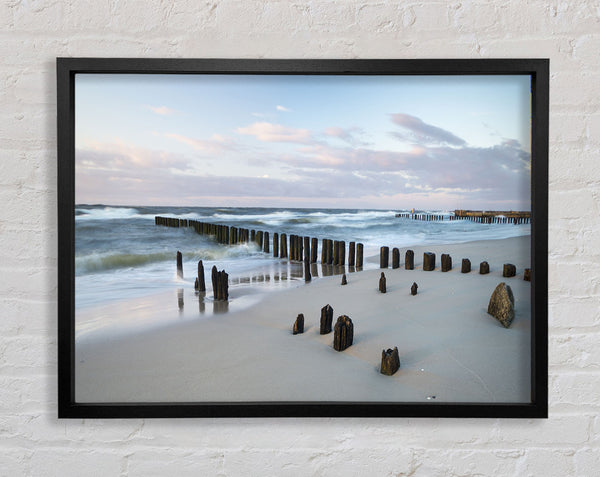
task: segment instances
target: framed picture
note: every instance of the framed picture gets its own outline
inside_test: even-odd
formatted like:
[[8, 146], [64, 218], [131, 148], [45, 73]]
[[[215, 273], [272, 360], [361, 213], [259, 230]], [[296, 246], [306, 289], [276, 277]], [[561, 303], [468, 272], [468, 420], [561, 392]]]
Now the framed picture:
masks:
[[58, 288], [59, 418], [297, 416], [354, 417], [547, 417], [547, 275], [548, 111], [549, 64], [547, 59], [375, 60], [280, 60], [59, 58], [57, 62], [58, 122]]

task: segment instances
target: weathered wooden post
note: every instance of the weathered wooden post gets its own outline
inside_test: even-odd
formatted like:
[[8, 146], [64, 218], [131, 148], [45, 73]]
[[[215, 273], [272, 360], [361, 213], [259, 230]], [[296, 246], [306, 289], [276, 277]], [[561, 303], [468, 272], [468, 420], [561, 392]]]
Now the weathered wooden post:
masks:
[[388, 268], [389, 262], [389, 247], [383, 245], [380, 249], [380, 268]]
[[423, 270], [426, 271], [433, 271], [435, 268], [435, 260], [436, 258], [435, 253], [429, 252], [425, 252], [423, 258]]
[[357, 243], [356, 246], [356, 267], [360, 270], [363, 266], [363, 244], [361, 243]]
[[334, 242], [332, 239], [328, 239], [327, 261], [327, 264], [331, 265], [333, 263], [334, 259]]
[[379, 291], [382, 293], [386, 293], [386, 278], [384, 272], [381, 272], [381, 276], [379, 280]]
[[353, 341], [353, 324], [351, 319], [346, 315], [342, 315], [338, 317], [338, 318], [334, 328], [334, 338], [333, 345], [334, 349], [338, 351], [342, 351], [346, 349], [352, 345]]
[[201, 259], [198, 263], [198, 278], [197, 276], [198, 282], [198, 291], [203, 292], [207, 291], [206, 290], [204, 271], [203, 263]]
[[355, 242], [349, 242], [348, 261], [349, 268], [355, 266]]
[[251, 230], [250, 241], [254, 243], [256, 240], [256, 232], [255, 230]]
[[183, 272], [182, 257], [182, 253], [179, 251], [177, 251], [177, 277], [179, 278], [183, 278]]
[[297, 236], [297, 261], [302, 261], [303, 255], [303, 241], [301, 236]]
[[279, 237], [278, 233], [275, 232], [273, 235], [273, 257], [278, 257], [279, 255]]
[[399, 268], [400, 266], [400, 253], [398, 248], [393, 248], [392, 255], [392, 268], [395, 269]]
[[333, 308], [328, 304], [321, 309], [320, 326], [320, 334], [322, 335], [330, 333], [332, 330]]
[[510, 264], [504, 264], [503, 269], [503, 277], [514, 277], [516, 274], [516, 269], [515, 265], [508, 263]]
[[471, 263], [469, 259], [465, 258], [466, 259], [462, 259], [461, 269], [461, 273], [469, 273], [471, 270]]
[[280, 242], [281, 248], [280, 258], [287, 258], [288, 254], [287, 247], [287, 238], [285, 233], [282, 233], [280, 238]]
[[524, 271], [524, 280], [527, 281], [531, 281], [531, 269], [529, 268], [525, 268]]
[[418, 284], [417, 286], [416, 282], [413, 282], [412, 286], [411, 287], [411, 295], [413, 295], [413, 296], [417, 294]]
[[323, 265], [327, 263], [327, 240], [329, 240], [324, 238], [322, 239], [321, 256], [321, 264]]
[[338, 265], [343, 266], [345, 265], [345, 241], [340, 241], [339, 244], [339, 250]]
[[450, 271], [452, 268], [452, 259], [450, 255], [448, 254], [442, 254], [441, 257], [441, 271], [444, 272]]
[[405, 254], [405, 269], [408, 270], [414, 270], [414, 251], [412, 250], [407, 250]]
[[293, 335], [300, 334], [304, 332], [304, 315], [302, 314], [298, 314], [293, 326]]
[[311, 252], [311, 263], [317, 263], [318, 247], [318, 238], [313, 237], [311, 240], [311, 248], [310, 246]]
[[217, 299], [217, 279], [218, 271], [216, 265], [214, 265], [211, 270], [211, 274], [213, 293], [214, 299]]
[[305, 237], [303, 238], [304, 244], [304, 261], [308, 263], [310, 263], [311, 250], [310, 249], [311, 244], [310, 241], [310, 237]]
[[333, 244], [333, 265], [338, 265], [339, 263], [339, 248], [340, 242], [336, 240], [335, 240]]
[[400, 367], [400, 361], [397, 346], [392, 349], [382, 350], [382, 356], [381, 360], [380, 373], [386, 375], [390, 376], [394, 374]]
[[269, 233], [270, 232], [266, 231], [264, 233], [264, 249], [263, 247], [264, 253], [269, 253], [270, 251], [270, 242]]
[[342, 278], [341, 285], [347, 285], [347, 279], [346, 274], [343, 274]]
[[489, 265], [490, 264], [486, 261], [484, 261], [480, 263], [480, 269], [479, 273], [482, 274], [488, 274], [490, 270]]

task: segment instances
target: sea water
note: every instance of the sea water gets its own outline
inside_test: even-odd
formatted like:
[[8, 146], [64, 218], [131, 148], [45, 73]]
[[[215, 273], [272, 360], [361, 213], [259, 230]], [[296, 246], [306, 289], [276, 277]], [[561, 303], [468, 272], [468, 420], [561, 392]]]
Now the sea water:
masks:
[[[154, 216], [173, 217], [264, 231], [268, 231], [272, 242], [274, 233], [312, 237], [319, 238], [318, 258], [320, 262], [322, 239], [345, 240], [347, 253], [350, 240], [364, 244], [365, 269], [378, 267], [378, 263], [365, 260], [371, 255], [377, 255], [381, 246], [404, 248], [417, 245], [456, 243], [513, 237], [530, 234], [530, 224], [482, 224], [466, 220], [448, 220], [453, 212], [440, 210], [415, 210], [415, 214], [432, 214], [444, 216], [444, 220], [426, 221], [397, 217], [396, 214], [411, 212], [403, 209], [385, 210], [180, 207], [141, 207], [94, 205], [77, 205], [75, 212], [75, 290], [76, 311], [113, 301], [126, 300], [168, 290], [193, 291], [198, 261], [203, 260], [207, 286], [206, 301], [212, 297], [210, 271], [213, 265], [229, 274], [230, 295], [247, 296], [238, 303], [250, 304], [250, 295], [244, 293], [244, 288], [263, 293], [303, 284], [303, 266], [274, 256], [263, 252], [253, 243], [230, 245], [217, 244], [212, 237], [198, 234], [191, 228], [175, 228], [155, 225]], [[182, 252], [184, 277], [178, 278], [176, 272], [176, 251]], [[314, 280], [327, 274], [319, 265], [312, 270]]]

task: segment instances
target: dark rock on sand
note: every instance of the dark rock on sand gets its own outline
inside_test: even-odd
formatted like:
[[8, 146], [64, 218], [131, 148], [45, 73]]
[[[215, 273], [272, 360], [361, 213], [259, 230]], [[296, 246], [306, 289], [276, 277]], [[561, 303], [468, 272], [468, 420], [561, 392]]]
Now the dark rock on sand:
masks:
[[488, 307], [488, 314], [493, 316], [506, 328], [508, 328], [514, 319], [514, 297], [511, 288], [502, 281], [495, 289], [491, 296]]
[[392, 349], [383, 350], [382, 353], [381, 363], [380, 370], [381, 374], [390, 376], [394, 374], [400, 367], [400, 361], [397, 346]]

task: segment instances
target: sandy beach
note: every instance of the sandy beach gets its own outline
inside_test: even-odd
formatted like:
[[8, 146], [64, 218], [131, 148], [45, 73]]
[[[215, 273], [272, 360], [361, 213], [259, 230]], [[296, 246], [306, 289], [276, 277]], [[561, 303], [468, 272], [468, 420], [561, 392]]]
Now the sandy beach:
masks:
[[[387, 278], [387, 294], [378, 292], [379, 268], [347, 274], [348, 284], [342, 287], [340, 275], [315, 279], [309, 283], [261, 295], [259, 299], [231, 288], [229, 310], [203, 316], [202, 306], [213, 308], [212, 293], [201, 302], [192, 289], [184, 290], [183, 311], [178, 310], [177, 290], [103, 306], [103, 313], [118, 316], [140, 315], [140, 320], [152, 321], [154, 317], [173, 316], [173, 324], [120, 335], [90, 333], [76, 342], [76, 401], [81, 402], [341, 401], [439, 402], [530, 402], [530, 283], [523, 280], [523, 268], [530, 267], [529, 236], [457, 244], [413, 247], [415, 254], [415, 270], [404, 270], [405, 249], [401, 249], [401, 268], [384, 270]], [[333, 334], [319, 335], [320, 309], [328, 303], [334, 309], [334, 323], [339, 315], [348, 315], [354, 323], [354, 344], [340, 353], [332, 348]], [[486, 312], [492, 290], [502, 281], [510, 285], [515, 297], [515, 319], [508, 330]], [[382, 350], [398, 346], [402, 368], [391, 377], [379, 373]], [[425, 273], [421, 267], [424, 251], [436, 252], [436, 270]], [[305, 315], [305, 333], [293, 336], [291, 328], [299, 312]], [[451, 254], [454, 268], [448, 272], [440, 272], [441, 253]], [[502, 278], [502, 264], [513, 263], [517, 268], [517, 277]], [[470, 258], [473, 270], [466, 275], [460, 272], [461, 258]], [[489, 275], [479, 275], [479, 263], [485, 259], [490, 265]], [[412, 282], [418, 283], [418, 295], [409, 294]], [[96, 313], [93, 307], [81, 313]]]

